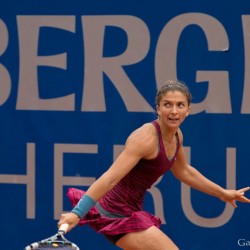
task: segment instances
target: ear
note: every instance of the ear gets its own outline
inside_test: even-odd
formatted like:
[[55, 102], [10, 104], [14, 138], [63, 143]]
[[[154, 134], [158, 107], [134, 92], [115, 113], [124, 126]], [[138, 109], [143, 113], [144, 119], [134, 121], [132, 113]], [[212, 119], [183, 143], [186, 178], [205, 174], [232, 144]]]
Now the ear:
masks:
[[160, 110], [159, 112], [159, 105], [156, 105], [156, 110], [159, 117]]
[[190, 113], [190, 109], [191, 109], [189, 105], [188, 110], [186, 114], [186, 118]]

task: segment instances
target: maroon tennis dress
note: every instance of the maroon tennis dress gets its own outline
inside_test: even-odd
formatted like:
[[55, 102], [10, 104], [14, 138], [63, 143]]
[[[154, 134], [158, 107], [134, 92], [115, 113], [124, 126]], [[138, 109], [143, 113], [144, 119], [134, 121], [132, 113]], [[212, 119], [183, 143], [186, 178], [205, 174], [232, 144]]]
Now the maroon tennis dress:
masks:
[[[134, 232], [147, 229], [152, 226], [160, 227], [161, 222], [159, 218], [143, 210], [143, 202], [146, 191], [155, 183], [157, 179], [169, 170], [173, 164], [179, 148], [179, 140], [177, 132], [176, 134], [177, 148], [174, 157], [168, 159], [165, 152], [161, 132], [160, 127], [156, 120], [152, 122], [155, 127], [158, 134], [159, 142], [159, 152], [156, 158], [151, 160], [147, 160], [141, 159], [135, 167], [111, 190], [102, 198], [99, 201], [87, 214], [79, 223], [81, 225], [87, 224], [93, 228], [99, 233], [109, 236], [123, 235], [130, 232]], [[75, 206], [85, 192], [81, 190], [73, 188], [70, 188], [67, 194], [73, 206]]]

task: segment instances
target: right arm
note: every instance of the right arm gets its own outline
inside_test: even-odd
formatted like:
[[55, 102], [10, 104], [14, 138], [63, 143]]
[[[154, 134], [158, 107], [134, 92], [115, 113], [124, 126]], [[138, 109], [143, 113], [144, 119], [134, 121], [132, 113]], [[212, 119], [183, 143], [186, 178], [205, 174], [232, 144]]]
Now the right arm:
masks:
[[[140, 159], [145, 158], [153, 158], [157, 150], [157, 139], [154, 128], [152, 124], [146, 124], [132, 133], [128, 138], [126, 142], [124, 150], [122, 152], [106, 172], [93, 183], [89, 188], [85, 194], [91, 198], [95, 203], [100, 199], [118, 183], [125, 175], [131, 171], [133, 167], [137, 164]], [[69, 230], [70, 230], [79, 223], [80, 218], [76, 214], [71, 212], [71, 213], [62, 214], [58, 226], [64, 223], [69, 224]]]
[[106, 172], [93, 183], [89, 188], [86, 193], [96, 201], [97, 201], [101, 198], [109, 191], [125, 176], [133, 169], [140, 159], [145, 158], [150, 158], [154, 152], [154, 149], [158, 147], [155, 146], [154, 130], [152, 130], [152, 125], [147, 124], [133, 132], [127, 139], [124, 149], [122, 152]]

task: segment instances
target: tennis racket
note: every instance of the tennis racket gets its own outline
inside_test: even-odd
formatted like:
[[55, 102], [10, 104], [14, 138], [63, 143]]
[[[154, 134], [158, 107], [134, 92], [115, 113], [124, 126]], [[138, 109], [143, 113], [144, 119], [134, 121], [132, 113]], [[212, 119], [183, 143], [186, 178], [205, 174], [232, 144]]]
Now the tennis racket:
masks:
[[69, 226], [68, 224], [62, 224], [59, 229], [57, 234], [43, 240], [36, 242], [33, 243], [27, 246], [26, 246], [24, 250], [41, 249], [51, 249], [56, 250], [54, 249], [75, 250], [80, 250], [78, 246], [65, 238], [64, 235], [67, 231]]

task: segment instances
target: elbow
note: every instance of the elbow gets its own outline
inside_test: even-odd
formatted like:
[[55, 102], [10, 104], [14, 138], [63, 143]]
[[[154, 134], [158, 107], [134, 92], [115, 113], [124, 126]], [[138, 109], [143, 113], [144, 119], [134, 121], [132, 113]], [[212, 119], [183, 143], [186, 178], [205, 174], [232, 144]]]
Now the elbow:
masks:
[[176, 179], [178, 179], [180, 181], [185, 183], [185, 174], [179, 173], [173, 173]]

